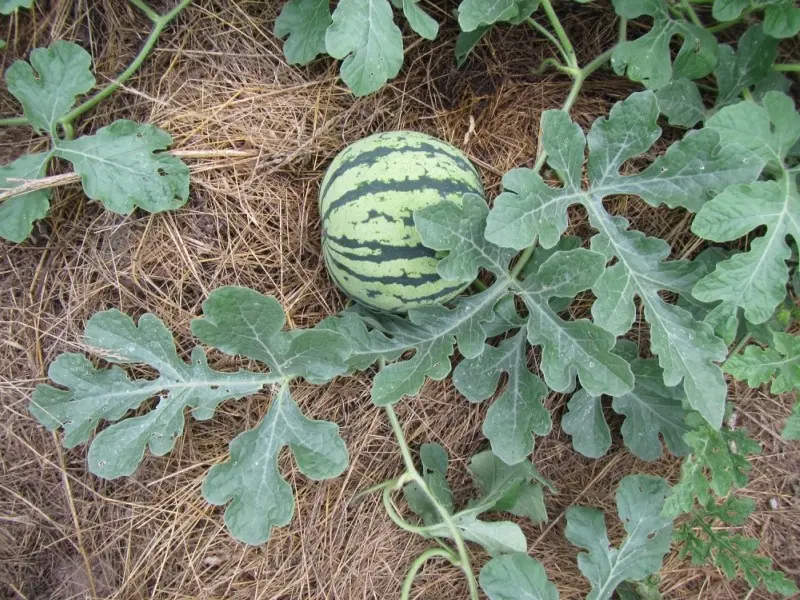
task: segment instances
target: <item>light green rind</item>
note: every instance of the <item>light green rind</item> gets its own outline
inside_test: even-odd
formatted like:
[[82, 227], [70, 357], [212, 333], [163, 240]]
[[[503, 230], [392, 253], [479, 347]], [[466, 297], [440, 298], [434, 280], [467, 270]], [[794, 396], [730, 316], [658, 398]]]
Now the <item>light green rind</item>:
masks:
[[437, 273], [438, 259], [435, 252], [423, 246], [412, 219], [413, 211], [447, 200], [461, 204], [464, 193], [476, 193], [483, 197], [483, 190], [479, 175], [463, 153], [443, 141], [418, 132], [401, 131], [376, 134], [356, 142], [337, 156], [329, 167], [320, 189], [320, 211], [323, 227], [323, 255], [332, 280], [351, 298], [371, 308], [394, 312], [404, 312], [411, 308], [448, 301], [464, 290], [466, 283], [441, 279]]

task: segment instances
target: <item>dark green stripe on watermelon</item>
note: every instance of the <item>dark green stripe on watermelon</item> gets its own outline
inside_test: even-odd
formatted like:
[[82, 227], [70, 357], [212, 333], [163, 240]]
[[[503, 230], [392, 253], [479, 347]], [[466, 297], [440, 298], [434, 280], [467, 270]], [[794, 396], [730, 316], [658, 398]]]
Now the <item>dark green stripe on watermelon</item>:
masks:
[[388, 285], [394, 284], [408, 286], [416, 286], [423, 283], [429, 283], [438, 281], [441, 279], [436, 273], [426, 274], [421, 274], [418, 276], [402, 275], [404, 276], [372, 276], [359, 273], [337, 259], [332, 254], [329, 258], [331, 262], [344, 272], [364, 282], [380, 283]]
[[430, 155], [432, 159], [438, 155], [454, 161], [464, 169], [477, 174], [472, 164], [467, 160], [428, 143], [424, 142], [416, 145], [380, 147], [356, 155], [352, 158], [346, 159], [335, 168], [331, 173], [327, 174], [327, 183], [320, 192], [320, 197], [324, 197], [333, 182], [338, 178], [345, 175], [350, 169], [365, 165], [372, 166], [382, 159], [397, 153], [425, 153]]
[[384, 181], [371, 181], [362, 183], [354, 188], [349, 190], [330, 204], [322, 218], [324, 223], [333, 211], [358, 200], [369, 194], [388, 194], [402, 192], [420, 192], [433, 189], [441, 194], [443, 200], [445, 196], [453, 194], [462, 196], [468, 193], [476, 193], [474, 188], [465, 182], [457, 180], [442, 180], [424, 176], [419, 178], [410, 180]]
[[352, 240], [345, 237], [326, 236], [328, 240], [346, 248], [371, 250], [377, 253], [365, 255], [344, 251], [328, 246], [329, 250], [351, 260], [360, 260], [372, 262], [382, 262], [391, 260], [412, 259], [423, 257], [436, 257], [435, 251], [420, 244], [409, 246], [397, 246], [374, 241], [368, 241]]

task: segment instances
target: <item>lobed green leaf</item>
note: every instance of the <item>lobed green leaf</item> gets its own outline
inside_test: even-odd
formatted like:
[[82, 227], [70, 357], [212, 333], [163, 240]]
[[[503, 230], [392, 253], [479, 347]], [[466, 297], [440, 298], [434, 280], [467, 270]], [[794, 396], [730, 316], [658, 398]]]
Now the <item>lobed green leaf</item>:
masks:
[[737, 254], [717, 265], [715, 270], [697, 283], [692, 292], [697, 299], [706, 302], [721, 302], [712, 312], [715, 319], [734, 318], [739, 307], [749, 322], [757, 324], [767, 321], [785, 297], [789, 273], [787, 263], [792, 251], [784, 239], [789, 236], [800, 242], [800, 196], [796, 179], [785, 169], [783, 164], [789, 150], [800, 138], [800, 118], [790, 98], [778, 92], [769, 92], [764, 96], [763, 107], [747, 101], [723, 109], [707, 121], [707, 127], [718, 131], [723, 143], [741, 144], [765, 162], [768, 169], [781, 174], [778, 180], [758, 181], [752, 184], [731, 186], [701, 208], [692, 225], [692, 231], [701, 237], [719, 242], [734, 240], [766, 225], [766, 233], [751, 240], [749, 251]]
[[223, 505], [230, 502], [225, 511], [225, 522], [233, 537], [250, 544], [260, 544], [268, 541], [272, 527], [285, 525], [292, 519], [294, 504], [291, 487], [280, 475], [278, 468], [278, 457], [282, 447], [289, 446], [301, 473], [314, 480], [328, 479], [340, 475], [348, 465], [348, 453], [343, 440], [338, 434], [338, 426], [334, 423], [312, 420], [303, 415], [291, 397], [288, 384], [284, 383], [265, 416], [256, 427], [238, 435], [230, 444], [230, 460], [212, 467], [203, 483], [203, 497], [212, 504]]
[[[699, 79], [710, 73], [717, 63], [718, 45], [713, 35], [705, 29], [694, 24], [672, 18], [667, 3], [663, 0], [612, 0], [617, 15], [629, 19], [635, 19], [644, 15], [652, 17], [653, 25], [647, 33], [636, 40], [624, 41], [615, 47], [611, 61], [614, 71], [620, 75], [625, 74], [631, 80], [643, 83], [649, 89], [657, 89], [667, 84], [674, 78]], [[681, 37], [683, 42], [673, 64], [671, 57], [670, 43], [675, 36]]]
[[712, 492], [719, 497], [724, 497], [733, 489], [744, 487], [748, 480], [747, 474], [751, 467], [747, 459], [749, 455], [761, 454], [761, 445], [749, 438], [745, 430], [734, 430], [724, 427], [718, 431], [712, 428], [695, 414], [691, 414], [686, 418], [691, 430], [684, 435], [684, 441], [692, 450], [692, 454], [685, 458], [681, 466], [681, 477], [679, 483], [674, 486], [664, 505], [664, 514], [674, 517], [692, 511], [696, 500], [702, 506], [708, 506], [713, 500]]
[[197, 346], [192, 352], [191, 363], [186, 363], [178, 357], [172, 336], [163, 323], [151, 314], [142, 315], [137, 326], [131, 318], [116, 310], [96, 313], [86, 325], [85, 343], [109, 362], [121, 364], [146, 364], [160, 374], [155, 380], [132, 379], [118, 366], [107, 369], [97, 369], [81, 354], [63, 353], [51, 365], [48, 373], [53, 382], [67, 389], [61, 389], [42, 384], [34, 392], [29, 410], [48, 429], [64, 428], [64, 446], [70, 447], [87, 442], [101, 420], [118, 421], [152, 397], [160, 396], [156, 408], [142, 415], [123, 420], [104, 429], [90, 445], [88, 462], [91, 472], [108, 479], [132, 474], [141, 461], [147, 446], [154, 455], [163, 455], [171, 450], [177, 438], [183, 433], [185, 408], [191, 408], [196, 419], [210, 419], [219, 403], [229, 399], [238, 399], [256, 392], [276, 379], [268, 375], [246, 371], [223, 373], [209, 368], [204, 351]]
[[274, 34], [279, 38], [286, 38], [283, 50], [289, 64], [308, 64], [321, 54], [326, 53], [326, 45], [325, 41], [326, 31], [332, 22], [329, 0], [288, 0], [284, 5], [274, 25]]
[[773, 346], [762, 349], [752, 345], [747, 347], [742, 354], [735, 355], [728, 359], [723, 366], [724, 370], [738, 379], [746, 381], [750, 387], [755, 387], [771, 381], [771, 394], [778, 394], [786, 393], [795, 390], [800, 391], [800, 340], [798, 336], [785, 333], [775, 332], [773, 338]]
[[9, 92], [19, 100], [23, 107], [24, 114], [34, 129], [53, 135], [58, 121], [74, 106], [77, 95], [90, 91], [95, 84], [95, 79], [91, 71], [91, 56], [83, 48], [71, 42], [59, 40], [51, 44], [49, 48], [36, 48], [31, 52], [30, 63], [20, 60], [15, 61], [7, 70], [5, 76]]
[[[635, 316], [634, 297], [638, 295], [651, 331], [651, 351], [658, 356], [665, 386], [673, 387], [682, 382], [690, 404], [716, 426], [720, 426], [727, 389], [717, 362], [724, 359], [727, 349], [708, 324], [695, 320], [688, 311], [664, 301], [659, 294], [663, 290], [686, 294], [697, 279], [697, 270], [687, 261], [665, 261], [671, 250], [667, 242], [629, 230], [627, 220], [609, 215], [603, 204], [604, 197], [614, 194], [635, 194], [656, 205], [662, 202], [694, 209], [730, 184], [754, 181], [764, 164], [736, 144], [720, 145], [717, 131], [696, 131], [670, 147], [667, 153], [639, 175], [621, 176], [619, 167], [627, 160], [647, 151], [660, 135], [657, 102], [653, 92], [641, 92], [615, 105], [607, 119], [597, 119], [587, 138], [563, 111], [546, 111], [542, 118], [542, 141], [550, 165], [564, 185], [558, 189], [548, 185], [533, 170], [517, 169], [504, 177], [505, 191], [497, 198], [487, 220], [486, 238], [497, 245], [521, 249], [538, 241], [545, 248], [554, 246], [567, 226], [566, 208], [580, 202], [588, 213], [590, 224], [599, 232], [592, 239], [592, 249], [617, 262], [603, 270], [591, 289], [597, 298], [591, 310], [596, 323], [616, 336], [624, 333], [632, 326]], [[581, 178], [583, 158], [587, 142], [589, 149], [588, 169], [589, 187], [584, 189]]]
[[332, 23], [327, 29], [325, 36], [325, 44], [328, 54], [338, 59], [344, 59], [341, 68], [341, 77], [356, 96], [363, 96], [377, 91], [390, 79], [398, 74], [403, 62], [403, 44], [401, 31], [394, 23], [391, 5], [388, 0], [340, 0], [332, 16]]
[[119, 120], [106, 127], [99, 129], [95, 135], [86, 135], [73, 140], [55, 140], [53, 154], [72, 163], [76, 173], [80, 175], [84, 191], [89, 198], [100, 201], [107, 209], [120, 214], [129, 215], [137, 206], [153, 213], [176, 209], [187, 202], [189, 191], [189, 169], [179, 158], [160, 151], [166, 149], [172, 142], [171, 135], [151, 124], [140, 124], [126, 120]]
[[[621, 431], [625, 445], [637, 456], [644, 460], [657, 460], [662, 454], [661, 434], [669, 450], [676, 456], [687, 455], [690, 450], [681, 437], [690, 430], [685, 423], [687, 412], [682, 405], [685, 397], [679, 388], [666, 387], [663, 383], [663, 376], [656, 360], [638, 358], [636, 345], [624, 340], [618, 343], [614, 352], [631, 358], [630, 366], [635, 378], [634, 388], [629, 392], [614, 398], [612, 405], [613, 411], [625, 416]], [[607, 453], [611, 443], [610, 431], [603, 414], [600, 397], [591, 395], [581, 389], [568, 403], [568, 412], [562, 417], [562, 429], [571, 436], [574, 448], [586, 457], [597, 458]]]
[[572, 506], [566, 512], [567, 524], [565, 535], [571, 543], [587, 550], [578, 555], [578, 567], [590, 582], [593, 588], [586, 600], [609, 600], [617, 586], [625, 580], [640, 581], [661, 568], [663, 558], [669, 550], [672, 527], [672, 520], [660, 515], [669, 487], [665, 481], [658, 477], [639, 475], [630, 475], [623, 478], [617, 491], [616, 499], [619, 516], [627, 535], [618, 548], [613, 547], [608, 538], [603, 513], [596, 509]]
[[[49, 201], [49, 190], [38, 190], [17, 196], [0, 203], [0, 237], [4, 238], [13, 242], [21, 243], [29, 236], [33, 228], [33, 222], [46, 216], [50, 206]], [[51, 153], [35, 153], [37, 154], [24, 155], [9, 165], [0, 167], [0, 190], [13, 189], [24, 182], [15, 180], [32, 180], [40, 178], [46, 175], [47, 166], [51, 157]]]

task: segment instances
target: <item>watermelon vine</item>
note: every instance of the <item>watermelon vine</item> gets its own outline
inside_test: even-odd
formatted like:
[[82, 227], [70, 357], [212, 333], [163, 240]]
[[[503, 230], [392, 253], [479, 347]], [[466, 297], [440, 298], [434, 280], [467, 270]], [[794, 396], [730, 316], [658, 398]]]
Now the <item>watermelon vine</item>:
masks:
[[[22, 242], [31, 234], [34, 222], [45, 217], [50, 209], [50, 189], [65, 182], [65, 176], [46, 178], [48, 167], [53, 158], [61, 158], [72, 164], [87, 196], [102, 203], [108, 210], [127, 215], [137, 207], [154, 213], [179, 208], [187, 202], [189, 193], [189, 170], [181, 159], [163, 151], [171, 145], [172, 139], [168, 133], [152, 125], [119, 120], [91, 135], [75, 137], [75, 122], [122, 86], [138, 69], [152, 50], [164, 29], [190, 4], [191, 0], [181, 0], [168, 12], [160, 15], [142, 0], [130, 0], [131, 4], [143, 11], [152, 22], [152, 30], [141, 50], [125, 70], [111, 82], [76, 106], [77, 97], [93, 89], [96, 83], [91, 68], [91, 57], [87, 51], [72, 42], [56, 41], [48, 48], [36, 48], [31, 52], [30, 63], [19, 60], [6, 70], [5, 77], [8, 90], [22, 105], [24, 116], [0, 119], [0, 126], [28, 126], [49, 137], [50, 147], [45, 152], [24, 155], [9, 165], [0, 166], [0, 237], [13, 242]], [[0, 11], [5, 14], [23, 6], [30, 8], [32, 2], [4, 1]]]
[[[284, 330], [285, 316], [279, 302], [250, 289], [227, 287], [212, 291], [191, 330], [205, 346], [266, 365], [269, 370], [212, 370], [202, 346], [195, 347], [188, 362], [178, 356], [171, 333], [153, 314], [135, 321], [117, 311], [100, 312], [88, 321], [84, 342], [113, 367], [100, 369], [80, 354], [64, 353], [49, 368], [55, 386], [39, 385], [32, 398], [31, 412], [48, 429], [63, 429], [66, 447], [88, 442], [101, 420], [112, 422], [91, 441], [88, 460], [90, 471], [108, 479], [132, 474], [146, 453], [167, 454], [184, 430], [186, 407], [195, 419], [210, 419], [220, 403], [269, 389], [274, 399], [262, 421], [230, 442], [230, 459], [211, 468], [202, 487], [205, 500], [225, 507], [224, 520], [233, 537], [258, 545], [293, 517], [292, 489], [278, 472], [278, 453], [288, 445], [302, 473], [315, 480], [342, 474], [349, 456], [335, 424], [306, 418], [291, 396], [296, 379], [319, 385], [354, 372], [374, 370], [371, 401], [384, 410], [403, 458], [404, 472], [362, 493], [379, 493], [389, 518], [404, 531], [437, 541], [411, 564], [399, 597], [411, 598], [415, 576], [428, 560], [443, 559], [464, 573], [472, 600], [482, 591], [492, 600], [559, 597], [542, 566], [529, 555], [522, 530], [515, 522], [482, 519], [484, 513], [509, 512], [537, 523], [546, 521], [545, 494], [557, 490], [531, 463], [535, 437], [547, 435], [554, 425], [542, 402], [549, 390], [572, 395], [561, 424], [579, 453], [596, 458], [608, 450], [612, 434], [602, 412], [602, 396], [613, 397], [612, 409], [625, 417], [620, 433], [627, 448], [643, 460], [656, 460], [666, 449], [683, 458], [680, 481], [672, 487], [663, 478], [632, 474], [620, 480], [616, 506], [627, 535], [618, 546], [610, 544], [602, 512], [577, 505], [566, 512], [566, 538], [579, 549], [578, 567], [591, 583], [590, 600], [609, 600], [616, 590], [650, 585], [672, 543], [695, 562], [712, 561], [727, 575], [787, 596], [798, 592], [795, 584], [757, 553], [757, 541], [714, 528], [716, 522], [739, 527], [755, 507], [734, 493], [747, 484], [748, 457], [761, 447], [734, 425], [723, 370], [756, 386], [770, 382], [776, 394], [800, 389], [800, 351], [795, 334], [800, 208], [797, 148], [800, 120], [782, 73], [799, 70], [796, 64], [776, 64], [779, 40], [798, 34], [800, 11], [792, 2], [613, 0], [619, 23], [617, 43], [582, 66], [550, 0], [462, 1], [458, 10], [457, 61], [462, 62], [491, 27], [527, 25], [555, 48], [543, 65], [571, 77], [572, 85], [561, 108], [543, 112], [535, 164], [505, 173], [502, 192], [488, 207], [477, 178], [464, 188], [431, 185], [435, 199], [396, 215], [369, 210], [364, 218], [398, 224], [403, 261], [427, 260], [397, 288], [398, 273], [352, 271], [357, 262], [391, 262], [391, 247], [345, 247], [333, 205], [344, 207], [343, 196], [390, 191], [411, 176], [385, 177], [376, 188], [358, 168], [403, 151], [421, 153], [463, 180], [473, 167], [448, 145], [412, 134], [375, 136], [344, 152], [331, 166], [320, 191], [326, 258], [333, 280], [359, 302], [309, 329]], [[339, 0], [332, 14], [328, 0], [288, 0], [274, 26], [290, 63], [305, 64], [324, 53], [343, 60], [340, 75], [357, 96], [373, 92], [397, 74], [403, 63], [403, 39], [391, 6], [401, 11], [416, 34], [435, 39], [439, 24], [413, 0]], [[494, 398], [482, 429], [491, 447], [469, 461], [477, 497], [458, 510], [447, 482], [448, 455], [440, 445], [423, 444], [418, 466], [392, 405], [417, 395], [427, 379], [446, 379], [456, 348], [463, 358], [453, 371], [454, 386], [469, 402]], [[711, 242], [731, 242], [758, 231], [746, 252], [710, 247], [693, 260], [673, 259], [670, 243], [632, 229], [626, 218], [609, 213], [603, 201], [617, 195], [636, 196], [646, 203], [694, 213], [692, 232]], [[70, 133], [75, 97], [94, 85], [82, 50], [59, 43], [31, 58], [45, 85], [47, 56], [61, 53], [79, 63], [84, 82], [40, 107], [14, 81], [31, 84], [30, 66], [12, 67], [9, 88], [23, 103], [27, 122], [52, 134], [52, 155], [70, 159]], [[643, 86], [584, 131], [568, 114], [588, 77], [607, 66]], [[621, 173], [627, 160], [649, 153], [661, 136], [661, 116], [672, 125], [691, 129], [638, 174]], [[587, 241], [565, 236], [570, 206], [580, 205], [596, 233]], [[415, 277], [433, 284], [443, 303], [422, 303], [407, 295]], [[594, 295], [590, 319], [564, 316], [570, 301], [589, 290]], [[41, 176], [46, 159], [26, 157], [6, 168], [6, 181], [22, 171]], [[649, 326], [648, 358], [626, 336], [639, 315]], [[476, 576], [466, 544], [480, 544], [492, 557]], [[146, 364], [158, 373], [154, 379], [131, 379], [119, 365]], [[735, 48], [718, 42], [715, 33], [737, 26], [743, 29]], [[784, 430], [788, 440], [800, 437], [797, 405]], [[400, 492], [419, 522], [407, 520], [395, 499]], [[443, 284], [476, 292], [450, 299]], [[138, 0], [133, 2], [158, 24], [166, 22]], [[157, 396], [153, 409], [125, 417]], [[20, 205], [43, 203], [29, 195], [16, 197]], [[532, 369], [527, 357], [537, 347], [540, 363]], [[54, 133], [58, 123], [68, 132], [64, 141]], [[644, 15], [653, 21], [647, 28], [634, 21]], [[380, 303], [390, 291], [401, 302]]]

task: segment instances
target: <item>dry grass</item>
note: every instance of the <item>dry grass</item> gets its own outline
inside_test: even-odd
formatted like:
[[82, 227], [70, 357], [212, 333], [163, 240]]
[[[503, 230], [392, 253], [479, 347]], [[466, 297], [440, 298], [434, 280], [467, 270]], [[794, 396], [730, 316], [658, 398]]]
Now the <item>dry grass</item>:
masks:
[[[325, 387], [297, 386], [297, 401], [310, 416], [339, 422], [352, 459], [344, 476], [322, 484], [305, 480], [287, 459], [281, 463], [297, 495], [297, 516], [262, 548], [247, 547], [231, 539], [222, 526], [221, 511], [202, 502], [199, 486], [208, 467], [225, 458], [228, 440], [257, 422], [270, 402], [265, 394], [225, 405], [212, 422], [187, 422], [186, 434], [166, 458], [147, 457], [134, 477], [103, 481], [85, 471], [85, 448], [60, 451], [55, 438], [30, 418], [25, 408], [34, 385], [44, 380], [46, 365], [62, 350], [79, 351], [83, 322], [97, 310], [115, 307], [134, 315], [153, 311], [174, 330], [182, 353], [194, 345], [187, 326], [210, 290], [225, 284], [246, 285], [279, 298], [296, 327], [312, 324], [343, 306], [320, 265], [316, 189], [326, 164], [344, 145], [374, 131], [403, 128], [426, 131], [461, 146], [483, 170], [490, 193], [496, 193], [501, 173], [534, 159], [540, 110], [560, 105], [569, 87], [562, 77], [529, 72], [550, 50], [523, 30], [494, 32], [464, 72], [452, 70], [452, 34], [435, 43], [413, 41], [402, 75], [380, 94], [356, 101], [336, 80], [335, 67], [325, 60], [304, 71], [288, 67], [270, 30], [279, 2], [197, 0], [168, 30], [138, 75], [80, 125], [86, 132], [121, 117], [151, 121], [173, 133], [176, 148], [192, 150], [253, 149], [255, 159], [192, 160], [192, 194], [188, 206], [172, 214], [119, 217], [86, 200], [75, 186], [56, 189], [51, 213], [24, 245], [0, 244], [0, 520], [0, 596], [35, 599], [86, 598], [324, 598], [363, 599], [396, 597], [406, 568], [427, 542], [396, 530], [373, 497], [351, 507], [355, 491], [398, 474], [402, 465], [382, 413], [370, 404], [368, 376], [339, 380]], [[566, 600], [583, 598], [588, 588], [576, 569], [576, 549], [563, 539], [564, 510], [577, 502], [599, 506], [613, 516], [613, 492], [621, 476], [635, 470], [676, 478], [678, 462], [670, 457], [649, 465], [616, 445], [602, 461], [581, 458], [558, 427], [536, 445], [535, 462], [561, 489], [547, 500], [552, 522], [543, 528], [525, 526], [531, 554], [543, 562]], [[732, 386], [741, 422], [765, 444], [746, 492], [759, 506], [746, 528], [787, 573], [800, 577], [797, 447], [782, 443], [777, 432], [791, 400]], [[39, 1], [37, 11], [7, 22], [3, 32], [11, 43], [2, 61], [59, 38], [79, 41], [93, 53], [100, 82], [123, 69], [142, 42], [148, 23], [122, 0]], [[459, 499], [470, 494], [464, 467], [472, 453], [486, 446], [480, 432], [485, 406], [468, 405], [447, 382], [426, 384], [420, 397], [397, 408], [412, 444], [438, 440], [454, 456], [453, 483]], [[742, 583], [729, 583], [713, 568], [694, 568], [670, 554], [662, 575], [665, 598], [739, 600], [747, 594]], [[667, 237], [679, 256], [697, 251], [681, 212], [652, 209], [635, 200], [620, 200], [612, 207], [648, 233]], [[612, 39], [610, 7], [574, 12], [564, 22], [586, 58], [594, 55]], [[585, 126], [634, 88], [627, 82], [600, 73], [588, 82], [573, 114]], [[437, 562], [426, 566], [416, 588], [417, 598], [461, 599], [467, 594], [458, 572]], [[3, 163], [41, 142], [20, 128], [0, 131]], [[553, 394], [546, 403], [558, 424], [565, 398]], [[586, 217], [576, 210], [571, 231], [587, 237]], [[16, 114], [17, 106], [4, 95], [0, 103], [2, 115]], [[610, 517], [612, 539], [619, 539], [622, 527]], [[231, 360], [212, 354], [216, 366], [231, 366]], [[473, 548], [477, 564], [486, 558]]]

